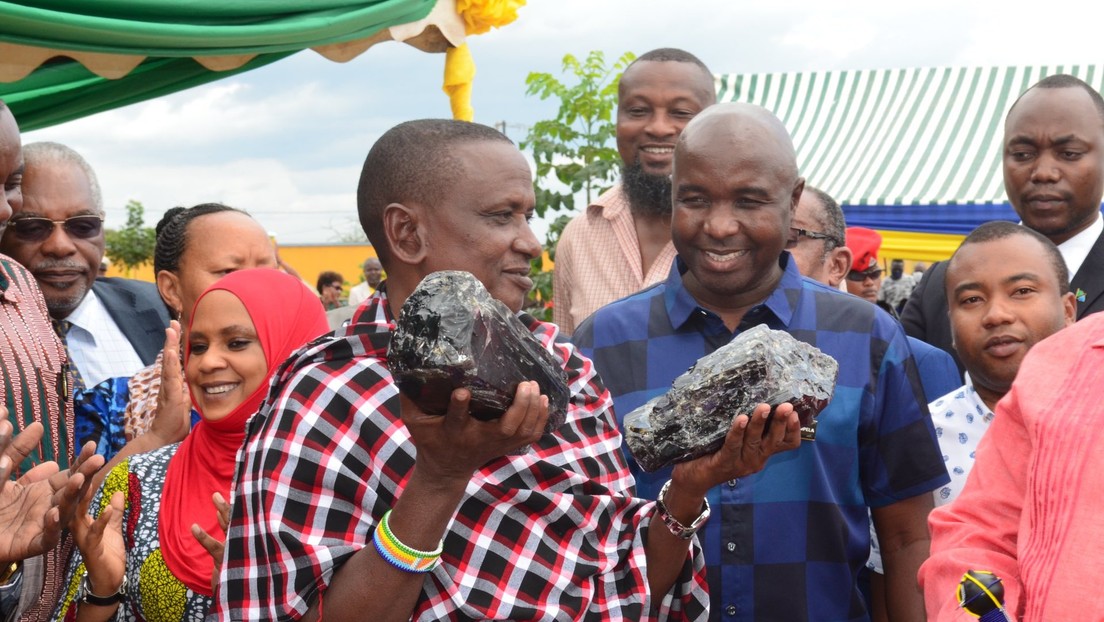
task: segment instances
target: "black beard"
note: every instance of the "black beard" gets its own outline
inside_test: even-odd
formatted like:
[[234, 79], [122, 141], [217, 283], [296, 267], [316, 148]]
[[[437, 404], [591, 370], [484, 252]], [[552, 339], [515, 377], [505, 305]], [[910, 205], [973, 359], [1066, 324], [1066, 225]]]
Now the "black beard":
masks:
[[631, 211], [634, 215], [651, 216], [670, 216], [672, 211], [672, 185], [670, 177], [666, 175], [658, 176], [649, 174], [645, 172], [638, 161], [630, 165], [622, 165], [621, 183], [629, 201]]

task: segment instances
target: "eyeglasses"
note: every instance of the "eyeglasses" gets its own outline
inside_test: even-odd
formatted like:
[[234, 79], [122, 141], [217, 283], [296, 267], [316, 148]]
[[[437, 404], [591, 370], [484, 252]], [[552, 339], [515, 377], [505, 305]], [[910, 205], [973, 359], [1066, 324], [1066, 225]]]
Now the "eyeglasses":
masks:
[[790, 236], [787, 241], [787, 248], [792, 248], [796, 246], [800, 237], [806, 237], [810, 239], [834, 242], [838, 247], [843, 244], [834, 237], [825, 233], [790, 227]]
[[862, 272], [850, 270], [846, 277], [848, 281], [858, 282], [862, 282], [868, 279], [876, 280], [882, 276], [883, 272], [881, 268]]
[[42, 242], [49, 238], [57, 226], [61, 226], [69, 236], [80, 239], [91, 239], [101, 234], [104, 217], [93, 215], [81, 215], [58, 221], [42, 217], [34, 217], [14, 218], [8, 222], [8, 230], [21, 240], [29, 242]]

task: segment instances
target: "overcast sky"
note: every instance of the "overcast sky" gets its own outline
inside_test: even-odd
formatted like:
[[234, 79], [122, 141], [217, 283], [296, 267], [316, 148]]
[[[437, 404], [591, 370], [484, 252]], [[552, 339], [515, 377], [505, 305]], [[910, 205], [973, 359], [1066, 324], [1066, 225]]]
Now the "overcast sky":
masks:
[[[448, 101], [440, 89], [444, 55], [424, 53], [404, 44], [387, 42], [344, 64], [332, 63], [309, 50], [256, 71], [170, 96], [26, 134], [23, 141], [52, 140], [70, 145], [83, 154], [100, 175], [109, 226], [122, 226], [128, 199], [142, 201], [151, 227], [169, 207], [217, 200], [250, 211], [284, 243], [327, 243], [356, 228], [355, 189], [362, 161], [374, 140], [395, 123], [416, 118], [450, 116]], [[715, 73], [967, 66], [1064, 64], [1100, 62], [1104, 7], [1100, 2], [933, 0], [921, 2], [777, 0], [768, 4], [737, 0], [530, 0], [513, 25], [469, 39], [477, 67], [473, 101], [477, 121], [489, 124], [505, 121], [510, 138], [520, 139], [529, 125], [554, 113], [554, 106], [525, 95], [524, 79], [532, 71], [559, 73], [563, 54], [584, 55], [599, 48], [612, 60], [627, 50], [639, 54], [656, 47], [679, 47], [698, 55]]]

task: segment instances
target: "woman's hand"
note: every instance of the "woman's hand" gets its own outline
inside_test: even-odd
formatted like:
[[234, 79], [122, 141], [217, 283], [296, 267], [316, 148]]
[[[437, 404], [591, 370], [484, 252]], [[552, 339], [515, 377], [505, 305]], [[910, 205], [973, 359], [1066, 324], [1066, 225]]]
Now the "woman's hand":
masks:
[[[210, 535], [197, 524], [192, 524], [191, 529], [192, 534], [213, 558], [214, 568], [212, 574], [212, 592], [216, 591], [224, 553], [224, 540], [220, 540]], [[218, 523], [224, 534], [228, 526], [230, 514], [230, 507], [221, 494], [216, 492], [211, 496], [216, 509]]]
[[126, 551], [122, 533], [122, 523], [124, 511], [124, 496], [121, 491], [115, 492], [98, 518], [93, 518], [88, 512], [93, 493], [90, 489], [82, 499], [76, 514], [70, 522], [70, 527], [76, 544], [81, 552], [87, 571], [92, 594], [104, 595], [116, 593], [122, 584], [126, 566]]
[[191, 408], [189, 395], [183, 376], [180, 357], [180, 345], [181, 331], [179, 322], [173, 319], [166, 331], [166, 337], [162, 353], [161, 385], [158, 395], [157, 411], [151, 424], [150, 433], [156, 435], [160, 442], [159, 447], [181, 441], [186, 437], [190, 429], [190, 420]]

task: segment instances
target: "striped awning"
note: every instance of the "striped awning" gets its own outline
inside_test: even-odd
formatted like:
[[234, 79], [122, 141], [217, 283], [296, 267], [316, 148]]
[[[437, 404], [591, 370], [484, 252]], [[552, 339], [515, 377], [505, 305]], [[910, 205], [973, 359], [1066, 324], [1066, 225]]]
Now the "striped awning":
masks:
[[1017, 219], [1004, 194], [1001, 160], [1004, 115], [1019, 95], [1042, 77], [1060, 72], [1075, 75], [1101, 91], [1104, 86], [1104, 65], [1059, 65], [1053, 66], [981, 68], [940, 68], [747, 74], [725, 74], [717, 77], [719, 100], [755, 103], [771, 110], [784, 122], [794, 139], [800, 169], [807, 182], [824, 190], [843, 204], [849, 223], [874, 228], [963, 234], [988, 219]]

